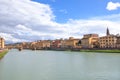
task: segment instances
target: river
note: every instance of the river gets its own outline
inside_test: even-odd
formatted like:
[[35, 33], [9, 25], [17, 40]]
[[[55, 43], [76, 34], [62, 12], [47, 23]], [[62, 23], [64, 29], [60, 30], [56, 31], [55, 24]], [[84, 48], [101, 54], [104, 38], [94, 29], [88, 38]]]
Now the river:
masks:
[[38, 50], [38, 51], [25, 50], [19, 51], [15, 49], [11, 49], [6, 56], [0, 60], [0, 80], [120, 80], [120, 54], [116, 53], [93, 53], [79, 52], [61, 51], [42, 51]]

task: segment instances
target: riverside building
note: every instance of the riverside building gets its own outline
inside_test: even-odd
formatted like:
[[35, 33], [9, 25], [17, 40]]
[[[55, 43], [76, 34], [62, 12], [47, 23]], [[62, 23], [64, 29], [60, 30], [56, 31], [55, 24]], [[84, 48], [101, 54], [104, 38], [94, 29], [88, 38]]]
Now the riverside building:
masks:
[[[109, 29], [107, 27], [106, 36], [100, 37], [99, 40], [100, 48], [117, 48], [117, 44], [119, 43], [120, 45], [120, 40], [119, 42], [120, 38], [118, 37], [117, 39], [117, 36], [109, 33]], [[118, 44], [118, 46], [119, 46], [119, 45]]]
[[4, 38], [0, 37], [0, 49], [4, 48], [4, 44], [5, 42]]
[[116, 46], [118, 48], [120, 48], [120, 35], [117, 35], [117, 39]]
[[98, 34], [86, 34], [86, 36], [85, 34], [81, 40], [81, 44], [82, 48], [96, 48], [98, 44], [98, 40], [99, 38]]
[[41, 40], [36, 42], [34, 47], [36, 47], [38, 49], [50, 48], [50, 44], [52, 43], [48, 40]]
[[77, 45], [80, 39], [76, 39], [73, 37], [69, 37], [69, 39], [66, 39], [61, 42], [61, 47], [64, 48], [76, 48], [80, 46]]

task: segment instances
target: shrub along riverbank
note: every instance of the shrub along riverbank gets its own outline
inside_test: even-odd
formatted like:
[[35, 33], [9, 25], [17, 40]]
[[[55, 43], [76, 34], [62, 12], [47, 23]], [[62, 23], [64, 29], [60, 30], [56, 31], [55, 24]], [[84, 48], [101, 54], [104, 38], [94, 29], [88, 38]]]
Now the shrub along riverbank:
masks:
[[5, 55], [8, 51], [9, 50], [2, 50], [4, 51], [0, 51], [0, 58], [4, 57]]

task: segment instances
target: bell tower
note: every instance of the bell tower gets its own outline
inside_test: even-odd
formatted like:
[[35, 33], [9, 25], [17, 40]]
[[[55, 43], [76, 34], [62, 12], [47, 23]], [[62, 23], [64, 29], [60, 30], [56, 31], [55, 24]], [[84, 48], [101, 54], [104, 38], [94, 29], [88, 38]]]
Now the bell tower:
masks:
[[107, 36], [110, 35], [109, 30], [107, 27], [106, 34]]

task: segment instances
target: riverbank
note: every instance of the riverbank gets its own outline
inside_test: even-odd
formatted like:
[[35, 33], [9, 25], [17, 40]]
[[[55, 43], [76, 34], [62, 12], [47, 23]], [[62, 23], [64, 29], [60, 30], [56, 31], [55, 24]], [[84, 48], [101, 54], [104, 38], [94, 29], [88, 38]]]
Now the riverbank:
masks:
[[85, 52], [94, 52], [107, 53], [120, 53], [120, 49], [110, 48], [112, 49], [108, 48], [104, 49], [106, 48], [102, 49], [104, 48], [71, 48], [73, 49], [65, 48], [55, 48], [57, 49], [53, 49], [51, 50], [60, 51], [72, 51]]
[[[31, 49], [34, 50], [46, 50], [59, 51], [71, 51], [84, 52], [94, 52], [107, 53], [120, 53], [120, 49], [110, 48], [45, 48], [41, 49]], [[19, 51], [21, 51], [20, 49]], [[30, 50], [30, 49], [29, 48], [29, 50]]]
[[0, 58], [4, 57], [5, 55], [8, 51], [9, 50], [1, 50], [0, 53]]
[[80, 52], [94, 52], [107, 53], [120, 53], [120, 50], [80, 50]]

